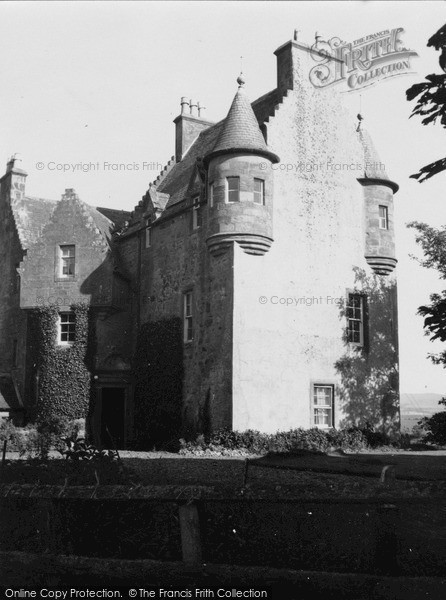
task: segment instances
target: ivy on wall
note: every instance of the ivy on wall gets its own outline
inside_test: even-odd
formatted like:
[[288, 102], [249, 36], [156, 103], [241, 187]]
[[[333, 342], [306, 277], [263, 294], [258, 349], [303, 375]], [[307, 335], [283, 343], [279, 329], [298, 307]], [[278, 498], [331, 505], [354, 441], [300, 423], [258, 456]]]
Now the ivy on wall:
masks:
[[91, 386], [91, 375], [88, 367], [93, 350], [91, 341], [90, 310], [87, 304], [76, 304], [71, 307], [75, 315], [75, 341], [68, 346], [61, 346], [57, 344], [59, 310], [57, 306], [52, 305], [37, 308], [35, 315], [35, 323], [38, 334], [37, 347], [37, 364], [39, 377], [36, 416], [38, 421], [47, 421], [56, 416], [63, 416], [69, 419], [74, 419], [86, 417], [89, 409]]
[[177, 444], [180, 436], [181, 422], [183, 376], [183, 356], [182, 323], [180, 318], [171, 318], [143, 324], [139, 332], [134, 361], [135, 395], [135, 430], [137, 445], [142, 448], [163, 447], [172, 447]]

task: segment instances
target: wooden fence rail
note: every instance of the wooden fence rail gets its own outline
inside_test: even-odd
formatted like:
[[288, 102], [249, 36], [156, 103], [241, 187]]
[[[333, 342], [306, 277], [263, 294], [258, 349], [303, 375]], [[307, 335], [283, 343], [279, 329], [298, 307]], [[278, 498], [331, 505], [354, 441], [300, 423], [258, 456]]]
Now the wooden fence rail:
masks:
[[67, 500], [110, 501], [152, 501], [158, 503], [173, 503], [177, 505], [181, 538], [182, 557], [185, 564], [191, 566], [199, 566], [202, 561], [202, 545], [203, 539], [200, 523], [205, 503], [220, 504], [237, 504], [250, 505], [261, 504], [298, 506], [306, 509], [315, 506], [327, 507], [344, 505], [347, 509], [353, 506], [373, 506], [377, 516], [377, 528], [375, 566], [377, 571], [384, 575], [395, 575], [399, 574], [397, 524], [399, 517], [399, 509], [405, 506], [439, 507], [439, 498], [340, 498], [280, 498], [249, 496], [241, 496], [237, 493], [222, 495], [215, 492], [214, 488], [203, 486], [137, 486], [130, 488], [126, 486], [59, 486], [23, 484], [2, 484], [0, 488], [0, 500], [30, 499], [43, 502], [47, 510], [50, 521], [54, 501]]

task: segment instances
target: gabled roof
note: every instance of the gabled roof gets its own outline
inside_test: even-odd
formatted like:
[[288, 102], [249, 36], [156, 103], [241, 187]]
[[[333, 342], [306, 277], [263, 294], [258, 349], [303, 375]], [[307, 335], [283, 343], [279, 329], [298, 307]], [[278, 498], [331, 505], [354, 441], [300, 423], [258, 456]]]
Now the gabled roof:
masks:
[[189, 186], [191, 174], [197, 163], [197, 158], [201, 158], [210, 152], [213, 148], [224, 122], [222, 121], [205, 130], [200, 133], [197, 139], [183, 158], [183, 160], [177, 163], [171, 170], [160, 185], [157, 191], [171, 195], [166, 206], [167, 209], [182, 201], [185, 197]]
[[130, 220], [131, 213], [128, 211], [126, 211], [101, 207], [97, 207], [96, 210], [103, 215], [112, 222], [115, 226], [120, 228], [124, 226], [125, 222]]
[[[243, 87], [243, 83], [240, 83], [239, 88], [236, 94], [213, 149], [207, 158], [229, 152], [238, 151], [248, 151], [256, 154], [265, 155], [273, 160], [273, 162], [278, 162], [278, 157], [268, 149], [262, 134], [260, 130], [259, 125], [248, 98]], [[244, 81], [239, 79], [239, 82]]]
[[14, 199], [11, 203], [11, 207], [20, 241], [23, 249], [29, 248], [32, 244], [36, 242], [41, 232], [50, 219], [52, 213], [57, 203], [56, 201], [28, 196], [18, 200]]

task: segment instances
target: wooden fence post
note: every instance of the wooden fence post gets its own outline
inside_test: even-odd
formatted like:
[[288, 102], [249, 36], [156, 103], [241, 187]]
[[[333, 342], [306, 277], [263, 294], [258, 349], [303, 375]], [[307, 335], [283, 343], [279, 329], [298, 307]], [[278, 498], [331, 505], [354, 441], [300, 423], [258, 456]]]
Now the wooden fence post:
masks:
[[200, 565], [202, 558], [200, 527], [199, 515], [197, 502], [186, 504], [179, 505], [179, 515], [183, 561], [188, 565]]
[[382, 504], [377, 509], [377, 518], [378, 516], [375, 564], [378, 572], [383, 575], [395, 576], [399, 574], [398, 555], [398, 542], [397, 531], [398, 507], [394, 504]]

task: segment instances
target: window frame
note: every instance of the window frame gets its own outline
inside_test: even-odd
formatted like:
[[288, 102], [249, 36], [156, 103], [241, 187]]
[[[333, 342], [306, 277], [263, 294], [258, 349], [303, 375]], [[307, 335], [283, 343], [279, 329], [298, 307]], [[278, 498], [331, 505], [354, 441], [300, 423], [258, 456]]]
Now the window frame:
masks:
[[[59, 346], [70, 346], [75, 343], [76, 335], [76, 314], [72, 311], [61, 311], [58, 315], [58, 325], [57, 338]], [[73, 318], [71, 321], [63, 322], [62, 317], [66, 315]], [[63, 325], [68, 325], [68, 329], [67, 332], [63, 332], [62, 329]], [[66, 340], [62, 340], [62, 336], [66, 333], [69, 338]], [[70, 325], [72, 325], [72, 330], [70, 330]], [[71, 334], [73, 339], [69, 339]]]
[[202, 221], [203, 217], [202, 212], [202, 207], [200, 201], [200, 197], [196, 195], [193, 199], [192, 216], [192, 230], [194, 231], [200, 229], [202, 226]]
[[152, 239], [152, 229], [150, 220], [149, 219], [146, 223], [145, 236], [145, 248], [147, 249], [151, 247], [153, 242]]
[[[313, 426], [324, 430], [333, 428], [335, 425], [335, 383], [321, 380], [316, 380], [311, 382], [311, 421]], [[328, 404], [318, 404], [315, 402], [316, 398], [316, 389], [318, 388], [329, 389], [331, 393], [330, 398], [331, 402]], [[319, 411], [329, 411], [329, 424], [317, 423], [316, 412]]]
[[[75, 279], [77, 270], [76, 259], [76, 244], [58, 244], [58, 258], [59, 262], [57, 272], [58, 279], [67, 280], [71, 280]], [[63, 271], [65, 263], [64, 261], [68, 259], [72, 259], [73, 270], [73, 274], [64, 274]], [[73, 255], [64, 256], [63, 252], [65, 248], [73, 248]]]
[[[348, 291], [347, 294], [346, 310], [347, 326], [347, 340], [349, 344], [359, 347], [364, 347], [365, 343], [365, 320], [366, 298], [364, 294], [352, 291]], [[353, 297], [360, 299], [360, 318], [350, 316], [349, 311], [358, 309], [358, 307], [353, 306], [349, 300]], [[350, 323], [359, 323], [359, 342], [353, 339], [351, 333], [356, 331], [350, 327]]]
[[[194, 297], [193, 290], [190, 289], [183, 292], [183, 340], [184, 344], [188, 344], [193, 342], [194, 338], [194, 312], [193, 307]], [[188, 298], [191, 300], [188, 303]]]
[[[240, 177], [238, 176], [229, 176], [227, 177], [226, 178], [226, 191], [225, 198], [227, 203], [235, 204], [240, 202]], [[237, 181], [238, 185], [237, 189], [235, 190], [230, 188], [229, 184], [229, 180], [233, 180]], [[237, 192], [237, 200], [230, 200], [230, 193], [233, 192]]]
[[[265, 206], [265, 180], [257, 177], [254, 178], [253, 199], [254, 203]], [[261, 189], [258, 193], [255, 188], [256, 184], [256, 182], [260, 182], [261, 184]], [[256, 195], [260, 195], [260, 197], [261, 201], [259, 203], [256, 199]]]
[[[388, 206], [386, 205], [379, 205], [378, 207], [378, 211], [379, 229], [382, 230], [388, 230], [389, 228], [389, 215]], [[381, 217], [381, 209], [384, 209], [385, 215], [384, 217]], [[383, 226], [383, 222], [384, 224], [386, 226]]]

